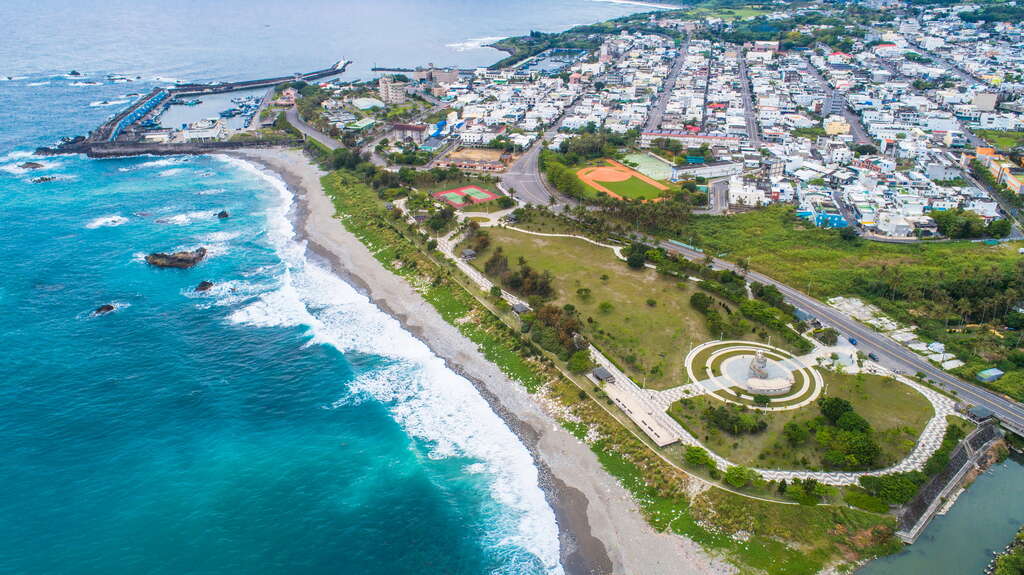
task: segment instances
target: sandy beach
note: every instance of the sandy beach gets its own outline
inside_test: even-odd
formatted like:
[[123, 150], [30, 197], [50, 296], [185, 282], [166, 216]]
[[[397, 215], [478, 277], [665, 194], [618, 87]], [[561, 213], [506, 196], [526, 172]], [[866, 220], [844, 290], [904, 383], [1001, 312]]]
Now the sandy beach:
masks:
[[542, 486], [555, 512], [559, 527], [562, 562], [568, 574], [712, 574], [736, 572], [732, 566], [702, 550], [696, 543], [676, 535], [656, 533], [643, 519], [629, 493], [604, 471], [593, 452], [549, 417], [519, 384], [510, 380], [477, 350], [476, 345], [451, 326], [406, 282], [383, 267], [362, 243], [335, 218], [335, 209], [319, 183], [323, 173], [298, 150], [270, 149], [232, 152], [237, 157], [254, 162], [278, 174], [295, 194], [297, 203], [296, 230], [305, 237], [309, 249], [329, 262], [336, 273], [361, 290], [379, 307], [400, 320], [405, 327], [447, 362], [449, 367], [469, 379], [531, 451], [540, 470]]

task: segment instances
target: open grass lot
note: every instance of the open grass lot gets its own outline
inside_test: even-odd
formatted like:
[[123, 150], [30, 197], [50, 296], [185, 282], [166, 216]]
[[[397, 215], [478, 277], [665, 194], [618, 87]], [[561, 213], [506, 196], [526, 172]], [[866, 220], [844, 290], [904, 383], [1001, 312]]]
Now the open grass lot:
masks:
[[[816, 403], [790, 411], [765, 413], [763, 417], [768, 424], [766, 431], [757, 434], [734, 436], [709, 426], [699, 417], [707, 406], [716, 407], [723, 404], [712, 398], [700, 396], [673, 404], [669, 413], [711, 449], [734, 463], [765, 468], [804, 469], [820, 469], [823, 452], [811, 441], [797, 447], [791, 447], [782, 435], [782, 429], [789, 421], [804, 422], [812, 420], [820, 414]], [[850, 401], [856, 411], [871, 423], [882, 450], [878, 468], [882, 468], [899, 461], [912, 451], [918, 436], [934, 413], [929, 401], [910, 387], [890, 379], [872, 375], [843, 375], [825, 373], [827, 395], [844, 398]]]
[[608, 188], [615, 193], [625, 198], [638, 199], [651, 199], [659, 197], [662, 193], [662, 191], [636, 177], [632, 177], [627, 180], [620, 182], [601, 182], [602, 185]]
[[[932, 295], [933, 287], [976, 276], [982, 271], [992, 268], [1013, 274], [1022, 258], [1017, 251], [1024, 242], [1007, 242], [992, 246], [977, 242], [953, 242], [901, 244], [843, 240], [836, 231], [818, 229], [795, 217], [791, 207], [776, 206], [732, 216], [695, 216], [681, 240], [696, 243], [712, 254], [720, 254], [733, 261], [746, 258], [752, 268], [820, 299], [841, 295], [855, 295], [877, 305], [898, 321], [916, 324], [925, 338], [943, 341], [949, 351], [969, 364], [957, 373], [971, 379], [976, 371], [999, 363], [1006, 352], [1006, 343], [1012, 335], [996, 334], [987, 329], [948, 334], [947, 324], [954, 326], [960, 323], [955, 301], [944, 305]], [[989, 387], [1016, 397], [1024, 397], [1024, 377], [1003, 377]], [[912, 298], [887, 298], [887, 285], [912, 294]], [[1004, 372], [1014, 367], [1003, 365]]]
[[[639, 383], [646, 381], [652, 387], [666, 388], [681, 384], [684, 378], [683, 360], [689, 347], [710, 339], [703, 317], [689, 305], [689, 297], [696, 288], [691, 283], [678, 288], [676, 282], [666, 279], [653, 270], [632, 270], [614, 256], [611, 250], [573, 238], [540, 237], [491, 227], [492, 246], [473, 261], [481, 271], [496, 246], [502, 246], [510, 262], [517, 262], [521, 255], [533, 269], [550, 271], [554, 277], [554, 286], [558, 297], [552, 303], [560, 306], [568, 303], [576, 306], [587, 327], [587, 335], [599, 347], [606, 352]], [[590, 288], [591, 296], [584, 298], [577, 294], [579, 288]], [[601, 302], [609, 302], [613, 308], [606, 313], [599, 310]], [[646, 299], [655, 299], [655, 307], [647, 306]]]
[[876, 277], [886, 268], [898, 266], [903, 277], [943, 272], [950, 279], [979, 265], [1013, 267], [1020, 258], [1017, 251], [1024, 243], [1012, 242], [993, 246], [972, 242], [952, 242], [905, 244], [894, 244], [864, 241], [851, 242], [841, 239], [836, 231], [816, 228], [793, 215], [793, 209], [786, 206], [774, 206], [732, 216], [695, 216], [689, 228], [693, 239], [710, 254], [723, 254], [730, 260], [748, 259], [751, 267], [817, 297], [827, 297], [855, 293], [852, 289], [859, 278]]
[[[714, 338], [708, 333], [704, 317], [689, 304], [690, 297], [698, 288], [690, 281], [681, 284], [650, 269], [632, 270], [615, 257], [611, 250], [573, 238], [540, 237], [500, 228], [490, 228], [492, 245], [474, 260], [474, 265], [481, 271], [495, 248], [500, 245], [513, 265], [522, 256], [533, 269], [552, 272], [557, 298], [551, 302], [556, 305], [573, 304], [586, 324], [586, 335], [638, 383], [656, 389], [665, 389], [686, 383], [684, 359], [690, 347]], [[606, 312], [600, 310], [603, 301], [611, 304], [611, 310]], [[591, 289], [587, 298], [576, 292], [582, 288]], [[750, 339], [756, 339], [757, 335], [749, 334]], [[652, 307], [647, 299], [655, 300]]]
[[987, 141], [993, 147], [1001, 151], [1008, 151], [1012, 148], [1024, 145], [1024, 131], [1010, 131], [988, 130], [974, 130], [975, 134]]

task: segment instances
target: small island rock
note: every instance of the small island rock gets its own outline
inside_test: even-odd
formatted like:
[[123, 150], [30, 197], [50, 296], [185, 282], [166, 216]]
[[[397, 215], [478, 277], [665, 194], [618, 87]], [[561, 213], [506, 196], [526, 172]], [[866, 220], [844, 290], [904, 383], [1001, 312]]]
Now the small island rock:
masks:
[[202, 292], [206, 291], [210, 289], [214, 286], [213, 282], [207, 281], [201, 281], [196, 287], [194, 291], [198, 292]]
[[18, 168], [28, 170], [34, 170], [43, 168], [45, 166], [42, 164], [37, 162], [33, 162], [25, 162], [18, 165]]
[[225, 219], [229, 217], [229, 213], [225, 210], [221, 210], [216, 216], [220, 219]]
[[193, 251], [186, 251], [171, 253], [153, 253], [146, 256], [145, 261], [149, 264], [158, 267], [187, 268], [193, 267], [205, 258], [207, 251], [203, 246]]
[[99, 307], [94, 311], [94, 315], [101, 315], [115, 311], [116, 308], [110, 304], [106, 304]]
[[54, 181], [57, 179], [55, 176], [40, 176], [42, 177], [37, 177], [30, 180], [33, 183], [44, 183]]

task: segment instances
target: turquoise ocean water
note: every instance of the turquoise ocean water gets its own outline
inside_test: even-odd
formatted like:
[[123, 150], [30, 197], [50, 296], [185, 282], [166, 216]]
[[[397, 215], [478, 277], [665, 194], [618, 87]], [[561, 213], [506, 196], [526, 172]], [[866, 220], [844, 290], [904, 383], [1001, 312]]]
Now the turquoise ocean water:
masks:
[[[373, 63], [484, 65], [499, 55], [478, 45], [483, 38], [594, 21], [631, 11], [627, 6], [594, 2], [412, 2], [226, 3], [50, 2], [4, 2], [0, 12], [9, 29], [0, 44], [0, 340], [0, 444], [5, 452], [0, 495], [0, 573], [559, 573], [557, 527], [528, 452], [468, 383], [363, 296], [307, 256], [292, 227], [292, 197], [279, 180], [245, 163], [218, 156], [92, 160], [80, 157], [34, 158], [30, 151], [61, 136], [83, 133], [164, 77], [200, 80], [240, 78], [314, 69], [341, 57], [359, 59], [351, 74], [364, 74]], [[141, 261], [144, 253], [200, 246], [210, 249], [210, 258], [191, 270], [156, 270]], [[389, 16], [399, 43], [365, 25]], [[138, 75], [133, 83], [110, 83], [108, 73]], [[192, 289], [202, 280], [215, 281], [214, 289], [197, 295]], [[115, 312], [95, 317], [95, 307], [114, 304]], [[39, 160], [45, 167], [31, 172], [18, 165]], [[222, 222], [213, 215], [224, 208], [232, 215]], [[73, 67], [87, 77], [64, 76]]]

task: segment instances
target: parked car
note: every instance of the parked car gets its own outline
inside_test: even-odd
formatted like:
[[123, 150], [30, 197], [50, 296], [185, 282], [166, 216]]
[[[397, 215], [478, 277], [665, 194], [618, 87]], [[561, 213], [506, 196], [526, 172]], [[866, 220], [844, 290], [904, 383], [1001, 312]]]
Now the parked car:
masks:
[[849, 343], [856, 346], [858, 344], [858, 340], [852, 337], [849, 337], [848, 339]]
[[879, 358], [876, 353], [872, 352], [868, 353], [868, 358], [875, 362], [879, 361]]

